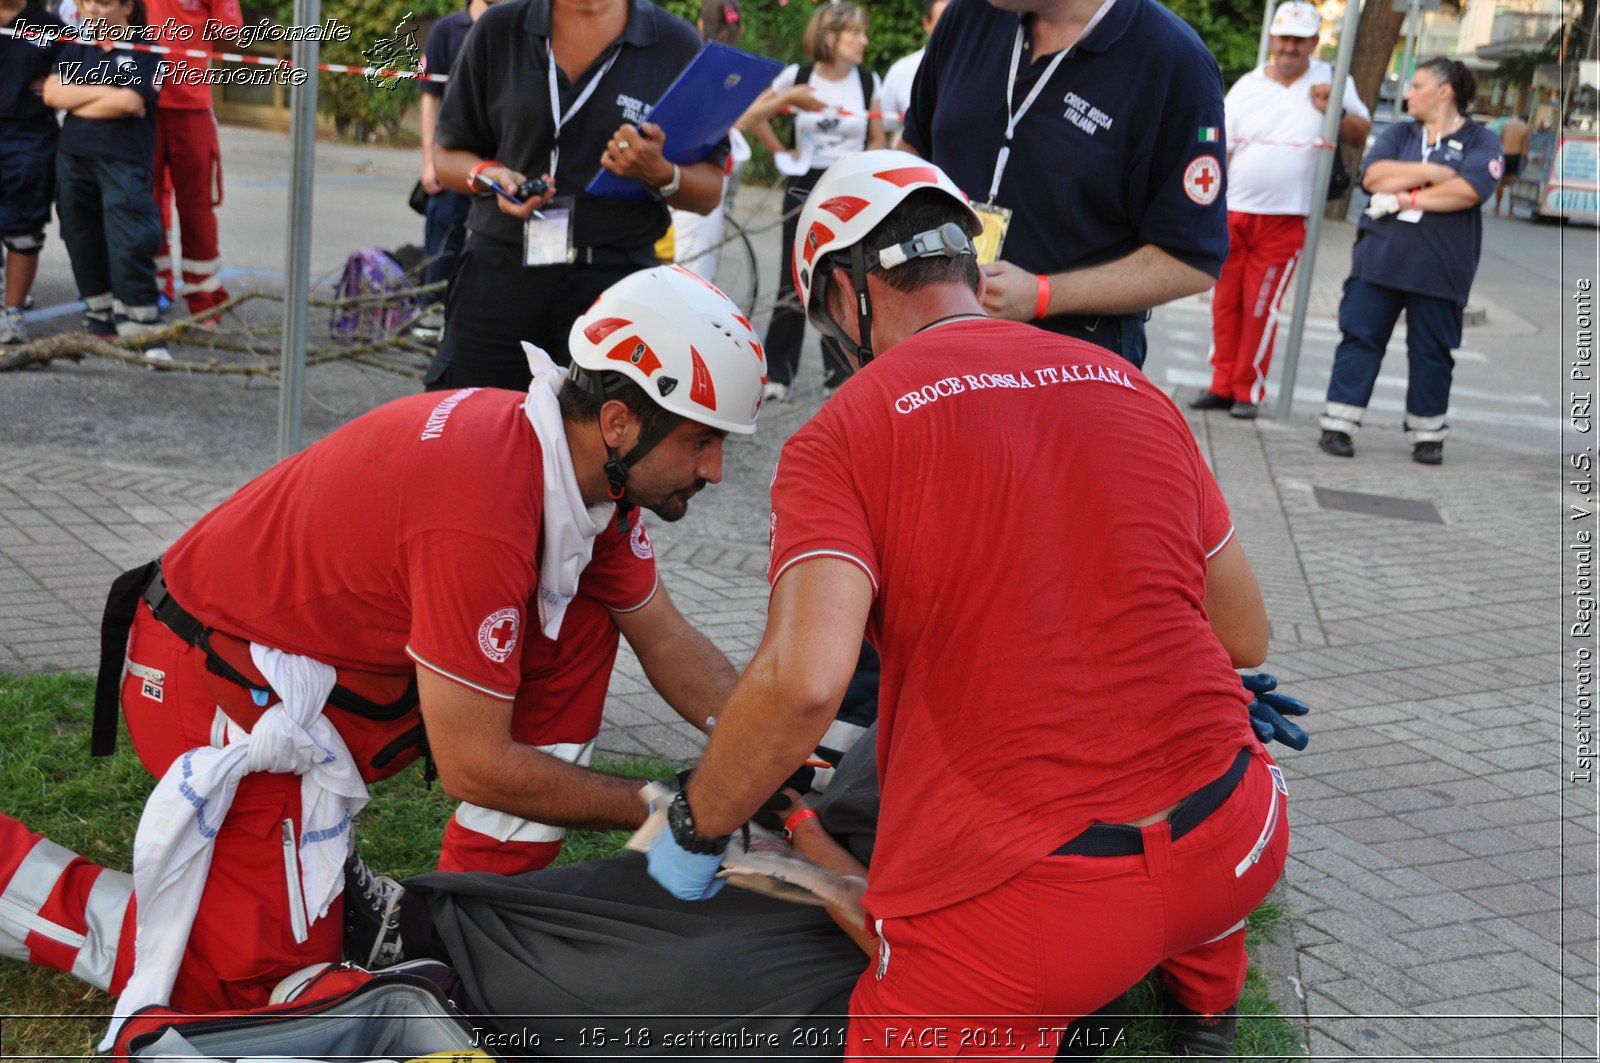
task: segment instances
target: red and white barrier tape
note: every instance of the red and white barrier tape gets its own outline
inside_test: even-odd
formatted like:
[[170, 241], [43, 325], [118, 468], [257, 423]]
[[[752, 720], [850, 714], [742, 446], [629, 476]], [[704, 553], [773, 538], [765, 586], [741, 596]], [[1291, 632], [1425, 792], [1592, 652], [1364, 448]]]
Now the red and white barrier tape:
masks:
[[842, 117], [864, 117], [870, 119], [889, 120], [898, 121], [903, 120], [905, 114], [894, 112], [866, 111], [865, 112], [829, 107], [814, 111], [805, 111], [786, 104], [782, 109], [782, 113], [794, 115], [803, 114], [828, 115], [834, 115]]
[[[275, 67], [293, 67], [289, 59], [148, 44], [139, 42], [117, 41], [110, 44], [116, 50], [137, 51], [161, 55], [172, 55], [190, 58], [214, 59], [245, 64]], [[315, 69], [325, 72], [443, 83], [449, 80], [448, 75], [433, 75], [416, 72], [373, 67], [359, 67], [346, 64], [317, 63]], [[0, 27], [0, 36], [14, 36], [26, 40], [35, 35], [29, 33], [19, 33], [11, 27]], [[76, 41], [76, 35], [70, 28], [60, 35], [63, 41]]]

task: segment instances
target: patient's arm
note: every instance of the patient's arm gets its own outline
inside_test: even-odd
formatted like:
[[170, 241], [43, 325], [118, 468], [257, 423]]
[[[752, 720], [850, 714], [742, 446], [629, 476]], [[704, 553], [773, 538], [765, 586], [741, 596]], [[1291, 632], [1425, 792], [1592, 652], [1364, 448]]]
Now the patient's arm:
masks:
[[[790, 840], [795, 851], [814, 863], [839, 874], [865, 878], [868, 870], [825, 831], [816, 817], [809, 817], [795, 825]], [[834, 905], [828, 905], [827, 910], [844, 932], [869, 955], [876, 954], [879, 940], [862, 921]], [[777, 812], [786, 823], [797, 810], [807, 807], [803, 798], [794, 790], [787, 789], [781, 792], [790, 802], [788, 807]]]

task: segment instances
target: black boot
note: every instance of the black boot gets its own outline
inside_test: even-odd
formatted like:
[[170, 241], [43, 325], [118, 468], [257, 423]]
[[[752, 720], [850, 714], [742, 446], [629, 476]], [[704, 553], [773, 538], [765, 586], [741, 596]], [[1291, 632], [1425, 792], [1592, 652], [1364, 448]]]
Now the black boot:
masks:
[[1414, 445], [1412, 459], [1418, 463], [1428, 465], [1440, 465], [1442, 461], [1442, 441], [1424, 441]]
[[1213, 410], [1230, 409], [1234, 404], [1233, 399], [1207, 390], [1188, 403], [1189, 408], [1199, 410]]
[[1319, 440], [1319, 448], [1330, 455], [1341, 457], [1352, 457], [1355, 452], [1351, 435], [1344, 432], [1329, 430], [1324, 430]]

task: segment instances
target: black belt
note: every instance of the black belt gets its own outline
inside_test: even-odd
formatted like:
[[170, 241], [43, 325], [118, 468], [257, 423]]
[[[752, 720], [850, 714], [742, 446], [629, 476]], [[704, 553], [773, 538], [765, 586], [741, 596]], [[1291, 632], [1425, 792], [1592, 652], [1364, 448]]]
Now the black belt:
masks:
[[[574, 265], [598, 266], [603, 267], [630, 266], [647, 267], [659, 264], [652, 246], [636, 248], [602, 247], [576, 247]], [[469, 233], [465, 246], [470, 249], [484, 248], [521, 255], [521, 248], [516, 244], [482, 233]]]
[[[205, 652], [207, 670], [251, 691], [263, 690], [211, 648], [207, 627], [179, 604], [166, 587], [159, 559], [120, 575], [112, 585], [102, 623], [102, 648], [94, 703], [90, 753], [95, 756], [111, 755], [115, 749], [121, 680], [131, 629], [140, 599], [150, 607], [153, 617], [186, 643]], [[374, 702], [337, 682], [327, 698], [330, 705], [368, 719], [386, 721], [397, 719], [418, 706], [417, 685], [414, 678], [402, 696], [386, 704]]]
[[[1171, 828], [1171, 840], [1176, 841], [1198, 826], [1228, 798], [1237, 786], [1249, 765], [1253, 752], [1247, 748], [1242, 748], [1226, 773], [1184, 799], [1168, 818]], [[1130, 825], [1095, 823], [1049, 855], [1117, 856], [1138, 855], [1144, 852], [1142, 829]]]

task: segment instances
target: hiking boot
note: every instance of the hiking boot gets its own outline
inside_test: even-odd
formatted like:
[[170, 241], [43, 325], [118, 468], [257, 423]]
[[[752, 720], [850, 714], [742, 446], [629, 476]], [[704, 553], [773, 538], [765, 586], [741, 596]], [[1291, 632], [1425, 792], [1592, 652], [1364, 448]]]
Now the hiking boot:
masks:
[[13, 307], [4, 309], [0, 314], [0, 344], [21, 344], [29, 342], [30, 335], [23, 317], [23, 312], [21, 308]]
[[345, 863], [343, 958], [370, 971], [396, 965], [404, 960], [397, 909], [405, 890], [393, 879], [373, 873], [353, 850]]
[[1319, 440], [1319, 448], [1329, 455], [1341, 457], [1353, 457], [1355, 451], [1351, 435], [1347, 433], [1333, 430], [1324, 430]]
[[1424, 441], [1414, 445], [1412, 459], [1417, 463], [1436, 466], [1442, 464], [1442, 441]]
[[1188, 403], [1189, 409], [1202, 410], [1213, 410], [1230, 409], [1235, 405], [1231, 397], [1226, 396], [1207, 390]]
[[1230, 417], [1238, 419], [1254, 419], [1258, 416], [1259, 408], [1257, 403], [1242, 401], [1233, 402], [1229, 410]]
[[1199, 1013], [1186, 1008], [1166, 994], [1165, 1000], [1170, 1026], [1170, 1037], [1178, 1054], [1193, 1057], [1231, 1058], [1232, 1049], [1237, 1036], [1238, 1020], [1238, 1008], [1236, 1004], [1219, 1013]]

